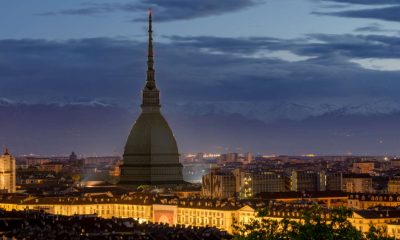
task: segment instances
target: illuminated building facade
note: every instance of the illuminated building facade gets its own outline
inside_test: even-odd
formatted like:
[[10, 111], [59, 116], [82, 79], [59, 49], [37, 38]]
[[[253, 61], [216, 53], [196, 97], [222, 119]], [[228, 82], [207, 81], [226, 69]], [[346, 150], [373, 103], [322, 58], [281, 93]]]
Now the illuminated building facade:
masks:
[[324, 206], [328, 208], [336, 207], [347, 206], [348, 202], [348, 195], [345, 193], [337, 191], [326, 191], [310, 192], [304, 191], [306, 192], [278, 192], [272, 193], [264, 192], [259, 194], [255, 197], [259, 197], [266, 201], [283, 202], [288, 203], [292, 203], [297, 204], [295, 203], [305, 201], [308, 202], [312, 202]]
[[188, 199], [166, 198], [153, 196], [139, 195], [126, 195], [118, 197], [114, 197], [107, 195], [92, 195], [88, 194], [84, 197], [46, 197], [12, 196], [0, 195], [0, 208], [10, 211], [13, 210], [42, 210], [48, 213], [71, 216], [77, 214], [96, 214], [100, 217], [105, 218], [132, 218], [137, 219], [141, 222], [146, 222], [167, 223], [171, 225], [178, 224], [188, 226], [213, 226], [231, 233], [233, 232], [233, 223], [240, 219], [244, 219], [248, 220], [256, 215], [254, 209], [246, 205], [233, 201], [221, 201], [209, 199]]
[[[210, 173], [203, 175], [202, 180], [202, 194], [207, 197], [220, 198], [238, 197], [242, 199], [247, 198], [252, 198], [260, 193], [279, 192], [284, 192], [291, 191], [295, 192], [314, 191], [327, 191], [326, 187], [330, 186], [333, 191], [340, 191], [341, 185], [341, 175], [337, 175], [338, 179], [332, 175], [332, 179], [328, 179], [324, 171], [319, 172], [311, 171], [291, 171], [291, 175], [288, 175], [281, 171], [271, 171], [256, 169], [249, 169], [237, 168], [233, 170], [217, 168], [212, 170]], [[327, 185], [327, 180], [330, 180], [331, 184]]]
[[[233, 233], [235, 224], [241, 225], [250, 223], [251, 219], [258, 218], [256, 209], [268, 206], [268, 210], [263, 218], [280, 221], [285, 218], [291, 220], [300, 221], [301, 211], [314, 205], [310, 202], [301, 203], [298, 201], [294, 204], [289, 202], [259, 201], [240, 202], [234, 199], [222, 200], [199, 198], [181, 199], [174, 197], [165, 197], [153, 195], [129, 194], [118, 196], [114, 196], [106, 194], [88, 194], [78, 197], [39, 197], [3, 194], [0, 198], [0, 208], [7, 210], [42, 210], [48, 213], [69, 216], [74, 215], [95, 214], [103, 218], [133, 218], [143, 222], [165, 223], [171, 225], [177, 224], [186, 226], [213, 227]], [[400, 210], [386, 211], [356, 210], [348, 220], [358, 229], [364, 233], [368, 231], [371, 224], [377, 227], [384, 227], [390, 236], [400, 235], [400, 226], [398, 222], [400, 218]], [[330, 209], [325, 207], [322, 217], [329, 222], [330, 216]]]
[[345, 192], [354, 193], [373, 193], [373, 184], [372, 177], [367, 174], [344, 174], [343, 177], [343, 189], [341, 189]]
[[229, 198], [235, 196], [236, 192], [236, 180], [234, 174], [231, 172], [225, 172], [218, 169], [212, 169], [210, 173], [202, 176], [202, 195], [205, 196], [215, 198]]
[[293, 191], [325, 191], [326, 189], [326, 176], [325, 172], [321, 171], [322, 172], [310, 171], [302, 171], [292, 170], [290, 176], [290, 190]]
[[393, 178], [389, 180], [388, 185], [388, 193], [391, 194], [400, 194], [400, 176], [397, 176], [393, 177]]
[[366, 209], [374, 207], [382, 206], [387, 207], [396, 207], [400, 206], [400, 194], [378, 194], [357, 193], [353, 194], [349, 195], [348, 203], [348, 207], [356, 209]]
[[8, 152], [7, 148], [4, 153], [0, 157], [0, 192], [5, 193], [14, 193], [16, 190], [16, 167], [15, 163], [16, 159]]
[[352, 167], [352, 171], [353, 173], [362, 174], [367, 174], [371, 172], [375, 169], [375, 163], [373, 162], [354, 162]]
[[259, 193], [266, 192], [283, 192], [288, 191], [287, 186], [288, 179], [283, 172], [263, 171], [245, 171], [241, 169], [235, 169], [234, 173], [236, 181], [236, 191], [241, 198], [249, 198], [253, 197]]

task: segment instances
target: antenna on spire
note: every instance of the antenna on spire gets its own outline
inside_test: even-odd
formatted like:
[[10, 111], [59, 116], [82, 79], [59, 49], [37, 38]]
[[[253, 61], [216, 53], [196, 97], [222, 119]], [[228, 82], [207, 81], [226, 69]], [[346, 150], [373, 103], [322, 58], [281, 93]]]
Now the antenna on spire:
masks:
[[150, 7], [148, 11], [149, 19], [149, 26], [148, 30], [149, 36], [148, 53], [148, 58], [153, 57], [153, 47], [152, 40], [153, 42], [152, 34], [153, 30], [152, 32], [152, 10]]
[[149, 23], [148, 30], [148, 51], [147, 68], [148, 66], [147, 73], [147, 85], [146, 83], [147, 88], [151, 89], [155, 88], [154, 65], [154, 60], [153, 45], [153, 41], [152, 32], [153, 34], [152, 25], [152, 10], [150, 7], [148, 11], [149, 16], [149, 20], [148, 25]]

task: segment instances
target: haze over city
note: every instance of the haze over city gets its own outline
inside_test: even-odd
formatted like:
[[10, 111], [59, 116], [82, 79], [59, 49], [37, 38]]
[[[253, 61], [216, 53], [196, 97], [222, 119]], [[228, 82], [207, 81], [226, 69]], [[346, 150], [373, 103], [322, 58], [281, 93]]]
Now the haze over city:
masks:
[[9, 147], [14, 154], [65, 155], [73, 151], [87, 156], [120, 155], [132, 124], [140, 112], [140, 92], [145, 82], [147, 32], [145, 26], [147, 8], [152, 7], [155, 13], [155, 62], [158, 86], [161, 91], [162, 110], [175, 134], [180, 152], [245, 152], [300, 155], [309, 154], [399, 155], [400, 117], [400, 77], [399, 16], [400, 0], [365, 1], [355, 0], [237, 0], [224, 1], [202, 0], [180, 1], [61, 1], [42, 0], [32, 2], [6, 1], [0, 2], [0, 91], [0, 145]]

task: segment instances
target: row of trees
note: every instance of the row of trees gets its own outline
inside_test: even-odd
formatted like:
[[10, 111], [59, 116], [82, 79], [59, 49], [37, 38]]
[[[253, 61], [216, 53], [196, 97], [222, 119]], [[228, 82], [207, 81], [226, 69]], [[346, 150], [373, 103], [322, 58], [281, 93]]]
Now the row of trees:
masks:
[[253, 220], [249, 223], [243, 226], [235, 225], [236, 234], [234, 237], [235, 240], [394, 240], [394, 238], [388, 237], [387, 238], [385, 230], [371, 225], [369, 231], [365, 234], [355, 228], [347, 219], [353, 214], [351, 210], [343, 207], [335, 208], [330, 211], [330, 219], [328, 220], [324, 218], [323, 209], [317, 205], [315, 205], [309, 209], [301, 212], [300, 221], [291, 220], [286, 218], [280, 221], [272, 220], [264, 217], [268, 211], [268, 208], [262, 210], [258, 213], [259, 218]]

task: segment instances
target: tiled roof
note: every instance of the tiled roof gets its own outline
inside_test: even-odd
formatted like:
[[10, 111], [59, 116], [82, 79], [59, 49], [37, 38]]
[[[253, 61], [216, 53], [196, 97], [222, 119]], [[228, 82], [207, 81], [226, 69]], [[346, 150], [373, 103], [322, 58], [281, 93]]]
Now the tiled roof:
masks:
[[338, 191], [312, 191], [308, 192], [265, 192], [257, 194], [256, 197], [260, 197], [260, 198], [272, 200], [275, 199], [287, 199], [294, 198], [292, 199], [303, 198], [324, 198], [333, 197], [331, 198], [338, 197], [347, 197], [347, 193], [345, 193]]
[[163, 224], [144, 223], [140, 224], [135, 219], [117, 219], [119, 218], [105, 219], [99, 218], [93, 215], [75, 216], [63, 216], [46, 214], [41, 212], [33, 211], [14, 211], [10, 212], [4, 211], [0, 211], [0, 227], [3, 237], [21, 239], [139, 239], [163, 239], [167, 240], [172, 239], [180, 239], [184, 240], [199, 239], [231, 239], [232, 237], [228, 234], [215, 228], [205, 227], [168, 226]]

